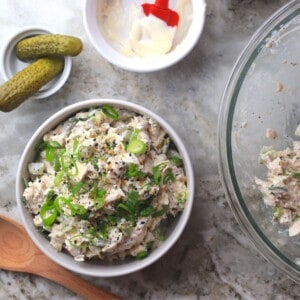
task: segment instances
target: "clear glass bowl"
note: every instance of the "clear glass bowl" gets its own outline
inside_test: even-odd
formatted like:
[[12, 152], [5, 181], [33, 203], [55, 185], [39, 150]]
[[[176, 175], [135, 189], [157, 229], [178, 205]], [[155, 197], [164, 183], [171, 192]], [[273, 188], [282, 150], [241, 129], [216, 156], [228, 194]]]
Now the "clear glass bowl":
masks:
[[[256, 32], [237, 61], [227, 84], [219, 111], [218, 137], [219, 149], [219, 170], [229, 203], [237, 219], [244, 230], [259, 251], [264, 257], [296, 282], [300, 283], [300, 236], [292, 237], [288, 236], [287, 226], [272, 223], [272, 208], [267, 206], [263, 203], [262, 196], [255, 186], [254, 176], [264, 179], [266, 175], [266, 167], [258, 163], [259, 152], [264, 145], [272, 146], [279, 150], [292, 146], [292, 142], [297, 139], [294, 133], [297, 126], [300, 122], [300, 1], [293, 1], [284, 6], [265, 22], [261, 28]], [[278, 137], [274, 140], [266, 138], [266, 128], [271, 128], [277, 131]]]

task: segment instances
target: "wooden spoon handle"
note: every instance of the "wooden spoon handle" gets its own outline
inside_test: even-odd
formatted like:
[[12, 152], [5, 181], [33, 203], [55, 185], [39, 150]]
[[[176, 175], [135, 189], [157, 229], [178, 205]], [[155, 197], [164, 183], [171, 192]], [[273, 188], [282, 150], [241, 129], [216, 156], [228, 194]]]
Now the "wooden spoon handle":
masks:
[[112, 294], [99, 289], [85, 281], [80, 277], [58, 265], [40, 251], [31, 241], [25, 230], [21, 224], [10, 218], [2, 215], [0, 215], [0, 227], [1, 231], [0, 240], [0, 267], [4, 269], [35, 274], [51, 280], [73, 291], [86, 299], [108, 299], [115, 300], [120, 299]]
[[99, 289], [89, 283], [78, 276], [57, 265], [56, 264], [53, 268], [52, 265], [50, 270], [45, 269], [45, 271], [38, 272], [38, 275], [42, 276], [55, 282], [71, 290], [85, 299], [110, 300], [119, 300], [121, 299], [112, 294]]

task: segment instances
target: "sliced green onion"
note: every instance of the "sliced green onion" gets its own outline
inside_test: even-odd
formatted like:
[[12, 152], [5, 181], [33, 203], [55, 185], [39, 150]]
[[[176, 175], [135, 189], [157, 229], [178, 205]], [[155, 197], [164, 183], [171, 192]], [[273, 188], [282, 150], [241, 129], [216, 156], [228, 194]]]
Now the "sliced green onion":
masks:
[[58, 156], [56, 155], [55, 154], [53, 167], [55, 172], [58, 172], [60, 169], [60, 161]]
[[124, 210], [130, 214], [134, 213], [133, 212], [128, 205], [127, 205], [123, 203], [119, 203], [117, 206], [118, 209], [120, 209], [120, 208]]
[[139, 155], [144, 154], [146, 151], [147, 146], [146, 143], [140, 140], [133, 140], [128, 144], [127, 148], [127, 151], [134, 154]]
[[54, 205], [55, 204], [50, 204], [46, 202], [41, 208], [40, 210], [40, 214], [42, 221], [43, 225], [46, 226], [51, 226], [55, 221], [58, 213]]
[[135, 209], [139, 201], [139, 193], [137, 191], [131, 190], [128, 194], [127, 198], [126, 203], [128, 203], [132, 209]]
[[157, 165], [157, 166], [152, 167], [152, 171], [154, 183], [157, 185], [159, 185], [161, 181], [162, 176], [161, 171], [161, 165]]
[[108, 117], [114, 120], [118, 120], [119, 116], [118, 112], [111, 106], [109, 105], [103, 105], [102, 108], [103, 113]]
[[148, 255], [148, 251], [142, 251], [138, 253], [137, 252], [136, 258], [138, 259], [142, 259], [146, 258], [149, 254]]
[[49, 147], [56, 148], [61, 148], [61, 145], [56, 141], [51, 141], [48, 143]]
[[55, 207], [54, 202], [57, 196], [53, 190], [50, 190], [47, 195], [45, 203], [42, 206], [40, 210], [40, 215], [44, 226], [51, 226], [55, 221], [58, 213]]
[[73, 173], [69, 172], [68, 175], [73, 176], [77, 176], [79, 172], [79, 171], [76, 161], [75, 163], [74, 159], [72, 163], [75, 169], [75, 171]]
[[59, 214], [64, 214], [66, 215], [63, 209], [63, 207], [65, 207], [69, 208], [69, 209], [71, 213], [71, 208], [70, 199], [65, 198], [61, 196], [55, 199], [54, 205]]
[[72, 191], [71, 191], [73, 195], [75, 195], [79, 193], [84, 184], [84, 182], [80, 181], [79, 182], [75, 184], [72, 188]]
[[157, 210], [151, 215], [154, 217], [160, 217], [164, 215], [166, 213], [167, 209], [168, 206], [164, 206], [162, 209], [158, 210]]
[[151, 216], [155, 211], [155, 210], [152, 206], [148, 206], [150, 207], [147, 207], [141, 210], [140, 212], [140, 216], [143, 217]]
[[77, 215], [82, 216], [86, 215], [87, 211], [87, 210], [83, 205], [77, 204], [72, 204], [71, 202], [71, 211], [73, 215]]
[[62, 170], [66, 173], [68, 173], [70, 167], [72, 163], [71, 157], [69, 156], [65, 153], [60, 157], [60, 158]]
[[79, 142], [77, 138], [75, 138], [73, 144], [73, 155], [78, 153], [79, 147]]
[[99, 190], [97, 189], [95, 193], [94, 203], [94, 207], [97, 209], [99, 209], [103, 207], [105, 203], [105, 199], [106, 191], [105, 189], [101, 189]]
[[51, 147], [47, 147], [46, 150], [45, 157], [46, 161], [51, 162], [52, 162], [53, 158], [54, 158], [55, 148]]
[[134, 129], [129, 142], [126, 149], [127, 151], [136, 155], [140, 155], [145, 153], [147, 149], [147, 144], [141, 140], [137, 138], [139, 131], [139, 129]]
[[150, 241], [146, 243], [146, 246], [148, 250], [151, 250], [153, 246], [154, 242], [155, 241]]
[[139, 166], [137, 164], [131, 163], [128, 166], [128, 170], [126, 175], [128, 179], [129, 178], [141, 178], [145, 177], [145, 173], [143, 173], [140, 169], [139, 171]]
[[40, 153], [41, 152], [45, 150], [46, 150], [48, 144], [49, 143], [44, 141], [42, 142], [36, 146], [36, 151]]
[[183, 162], [183, 161], [180, 157], [176, 156], [172, 156], [170, 160], [171, 160], [172, 164], [176, 166], [181, 166]]
[[[61, 158], [61, 165], [62, 169], [67, 175], [72, 176], [77, 176], [79, 171], [78, 168], [76, 161], [74, 159], [67, 155], [62, 155]], [[72, 173], [72, 167], [76, 168], [75, 169]]]
[[300, 173], [293, 173], [292, 177], [293, 175], [293, 179], [294, 178], [300, 179]]
[[114, 215], [107, 215], [106, 219], [108, 223], [110, 223], [114, 224], [118, 222], [118, 216]]
[[158, 234], [157, 239], [160, 241], [164, 241], [165, 240], [165, 236], [162, 234]]
[[64, 177], [64, 174], [61, 170], [60, 172], [58, 172], [56, 176], [55, 175], [53, 183], [55, 187], [59, 186], [62, 181], [63, 181]]
[[55, 199], [57, 196], [55, 192], [53, 191], [55, 190], [49, 190], [46, 197], [46, 203], [53, 203]]
[[61, 145], [56, 141], [52, 141], [50, 142], [46, 142], [46, 146], [41, 146], [40, 149], [43, 148], [45, 148], [46, 152], [45, 157], [46, 161], [51, 162], [52, 162], [54, 158], [55, 150], [61, 148]]
[[170, 181], [175, 182], [176, 179], [175, 178], [174, 174], [170, 171], [168, 172], [165, 174], [164, 173], [163, 180], [163, 184], [166, 184]]
[[97, 223], [96, 229], [99, 233], [100, 231], [101, 238], [106, 239], [108, 238], [107, 225], [108, 224], [104, 221], [101, 221], [98, 225]]
[[278, 219], [282, 216], [283, 212], [282, 208], [278, 207], [275, 207], [273, 211], [273, 216], [277, 219]]

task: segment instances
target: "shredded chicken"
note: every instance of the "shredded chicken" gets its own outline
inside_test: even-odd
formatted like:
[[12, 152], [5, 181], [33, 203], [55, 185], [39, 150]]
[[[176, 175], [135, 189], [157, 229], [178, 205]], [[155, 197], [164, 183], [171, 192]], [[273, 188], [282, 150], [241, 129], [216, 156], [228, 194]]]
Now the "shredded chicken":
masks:
[[267, 167], [268, 171], [266, 180], [262, 180], [258, 178], [254, 178], [256, 183], [263, 196], [263, 199], [266, 205], [273, 207], [274, 220], [289, 227], [289, 236], [300, 235], [300, 142], [296, 140], [293, 144], [293, 148], [286, 148], [285, 150], [277, 151], [271, 147], [263, 147], [260, 154], [260, 163], [264, 164]]

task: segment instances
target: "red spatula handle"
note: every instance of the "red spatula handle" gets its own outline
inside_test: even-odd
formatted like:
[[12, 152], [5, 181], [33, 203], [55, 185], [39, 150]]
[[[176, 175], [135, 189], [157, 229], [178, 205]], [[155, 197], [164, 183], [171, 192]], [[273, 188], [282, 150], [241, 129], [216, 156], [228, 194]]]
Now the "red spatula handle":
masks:
[[160, 8], [163, 9], [168, 9], [169, 5], [169, 0], [155, 0], [155, 6]]

